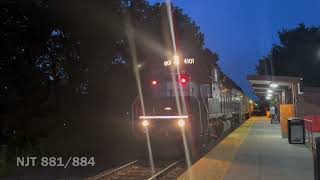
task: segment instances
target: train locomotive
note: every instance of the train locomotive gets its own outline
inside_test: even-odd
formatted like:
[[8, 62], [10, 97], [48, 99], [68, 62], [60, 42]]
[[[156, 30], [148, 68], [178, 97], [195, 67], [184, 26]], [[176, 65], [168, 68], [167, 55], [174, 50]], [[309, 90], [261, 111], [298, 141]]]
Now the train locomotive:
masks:
[[186, 148], [192, 160], [196, 160], [207, 151], [210, 145], [222, 138], [228, 132], [238, 126], [248, 118], [252, 110], [252, 101], [237, 87], [233, 87], [227, 84], [220, 76], [221, 73], [215, 63], [205, 69], [194, 66], [196, 62], [192, 59], [186, 59], [180, 62], [179, 58], [173, 58], [172, 62], [166, 60], [164, 64], [152, 67], [146, 74], [142, 80], [141, 86], [143, 98], [137, 97], [132, 106], [132, 127], [134, 135], [139, 139], [145, 140], [147, 130], [154, 156], [165, 157], [176, 157], [184, 155]]

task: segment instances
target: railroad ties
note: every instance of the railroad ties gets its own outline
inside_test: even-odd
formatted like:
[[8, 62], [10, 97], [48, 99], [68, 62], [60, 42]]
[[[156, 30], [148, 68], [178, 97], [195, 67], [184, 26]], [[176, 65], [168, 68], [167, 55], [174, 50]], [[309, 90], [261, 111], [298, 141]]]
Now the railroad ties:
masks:
[[87, 180], [157, 180], [155, 179], [160, 180], [174, 179], [176, 178], [185, 171], [184, 161], [177, 161], [173, 163], [164, 162], [157, 166], [154, 170], [155, 170], [155, 174], [152, 174], [151, 168], [150, 167], [143, 164], [140, 164], [137, 159], [136, 161], [131, 162], [118, 168], [113, 169], [109, 170], [104, 173], [89, 179]]

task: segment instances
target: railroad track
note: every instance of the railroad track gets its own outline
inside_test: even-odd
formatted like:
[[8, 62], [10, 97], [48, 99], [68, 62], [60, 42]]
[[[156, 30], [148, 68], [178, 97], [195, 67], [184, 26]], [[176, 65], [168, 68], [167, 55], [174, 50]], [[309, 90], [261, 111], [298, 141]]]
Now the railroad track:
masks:
[[175, 180], [182, 174], [187, 170], [187, 166], [185, 162], [183, 161], [181, 161], [178, 165], [171, 169], [170, 171], [160, 178], [160, 180]]
[[[187, 167], [184, 160], [180, 160], [170, 164], [168, 163], [164, 167], [163, 165], [155, 168], [155, 174], [153, 175], [150, 167], [145, 165], [139, 164], [138, 160], [135, 160], [120, 167], [113, 169], [107, 171], [101, 174], [91, 178], [88, 178], [88, 180], [173, 180], [178, 178], [181, 174], [187, 170]], [[218, 140], [211, 144], [210, 143], [208, 149], [211, 149], [219, 143], [234, 130], [237, 128], [233, 128], [225, 133], [224, 134], [223, 136], [218, 139]], [[207, 153], [209, 150], [204, 151]]]
[[104, 173], [89, 179], [92, 180], [159, 180], [176, 179], [176, 176], [174, 179], [174, 175], [176, 175], [177, 169], [183, 169], [178, 167], [183, 165], [183, 161], [178, 161], [171, 163], [164, 163], [164, 164], [157, 167], [155, 167], [155, 174], [152, 174], [151, 168], [148, 166], [141, 164], [140, 164], [138, 160], [135, 160], [120, 167], [107, 171]]

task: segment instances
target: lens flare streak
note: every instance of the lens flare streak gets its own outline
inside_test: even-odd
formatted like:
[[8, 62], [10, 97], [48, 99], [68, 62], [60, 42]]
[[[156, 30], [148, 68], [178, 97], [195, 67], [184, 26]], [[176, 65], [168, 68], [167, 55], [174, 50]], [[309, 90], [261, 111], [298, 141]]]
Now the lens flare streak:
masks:
[[[177, 88], [176, 76], [177, 74], [178, 78], [179, 81], [181, 77], [180, 72], [179, 65], [177, 65], [176, 68], [177, 69], [171, 68], [171, 76], [173, 84], [176, 102], [179, 115], [185, 114], [187, 113], [185, 100], [184, 95], [183, 88], [181, 83], [178, 83], [178, 87]], [[170, 0], [166, 0], [167, 11], [168, 15], [169, 22], [171, 35], [173, 46], [174, 57], [176, 58], [180, 56], [177, 55], [177, 50], [173, 24], [172, 11], [171, 2]], [[189, 150], [187, 145], [187, 141], [184, 128], [182, 128], [182, 134], [184, 147], [185, 155], [188, 167], [189, 169], [191, 166], [190, 155]], [[182, 110], [181, 107], [181, 103], [182, 105]], [[191, 177], [192, 179], [192, 174]]]
[[155, 173], [155, 168], [154, 163], [152, 150], [151, 145], [149, 134], [148, 128], [145, 128], [146, 135], [148, 148], [149, 156], [150, 163], [152, 174], [153, 176]]
[[[143, 96], [141, 84], [141, 80], [139, 72], [139, 68], [137, 68], [138, 62], [137, 58], [135, 42], [134, 37], [134, 32], [129, 30], [131, 28], [127, 27], [126, 36], [127, 34], [130, 49], [131, 57], [132, 55], [133, 69], [138, 89], [139, 97], [141, 105], [143, 115], [145, 115], [145, 109]], [[155, 169], [152, 150], [151, 145], [149, 134], [147, 126], [145, 126], [147, 142], [149, 159], [150, 164], [151, 168], [152, 174], [155, 174]], [[130, 24], [129, 22], [128, 24]]]
[[190, 154], [187, 141], [185, 130], [183, 127], [181, 130], [183, 141], [185, 156], [188, 169], [190, 169], [188, 172], [189, 172], [189, 177], [191, 177], [190, 179], [192, 179], [192, 174], [191, 171], [190, 166], [191, 168], [191, 163]]

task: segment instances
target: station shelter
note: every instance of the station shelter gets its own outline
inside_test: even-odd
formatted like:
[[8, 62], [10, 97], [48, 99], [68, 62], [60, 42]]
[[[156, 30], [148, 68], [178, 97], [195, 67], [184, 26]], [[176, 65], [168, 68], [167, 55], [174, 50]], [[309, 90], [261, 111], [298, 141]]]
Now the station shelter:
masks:
[[288, 136], [287, 127], [287, 122], [290, 117], [296, 117], [301, 118], [305, 120], [307, 130], [311, 132], [320, 132], [320, 88], [314, 87], [303, 87], [303, 78], [299, 77], [278, 76], [260, 75], [248, 75], [247, 78], [251, 85], [253, 90], [256, 95], [262, 98], [266, 98], [268, 93], [277, 99], [281, 126], [282, 134], [283, 139]]

